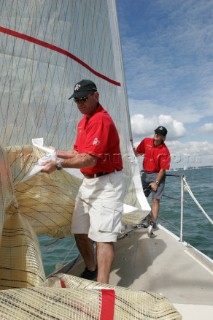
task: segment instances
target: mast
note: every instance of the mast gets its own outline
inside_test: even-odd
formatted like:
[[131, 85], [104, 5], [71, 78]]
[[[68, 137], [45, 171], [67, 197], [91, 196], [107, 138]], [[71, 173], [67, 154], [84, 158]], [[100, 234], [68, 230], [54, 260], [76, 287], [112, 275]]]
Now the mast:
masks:
[[123, 61], [123, 57], [121, 43], [119, 28], [118, 18], [117, 11], [116, 0], [108, 0], [112, 2], [111, 3], [112, 9], [114, 13], [113, 17], [114, 17], [116, 29], [116, 36], [118, 39], [117, 43], [119, 55], [120, 55], [120, 60], [122, 76], [122, 84], [124, 92], [125, 99], [125, 103], [126, 113], [128, 121], [127, 122], [129, 134], [129, 136], [131, 143], [133, 142], [133, 138], [132, 134], [131, 123], [129, 108], [128, 98], [126, 86], [125, 74], [125, 70]]

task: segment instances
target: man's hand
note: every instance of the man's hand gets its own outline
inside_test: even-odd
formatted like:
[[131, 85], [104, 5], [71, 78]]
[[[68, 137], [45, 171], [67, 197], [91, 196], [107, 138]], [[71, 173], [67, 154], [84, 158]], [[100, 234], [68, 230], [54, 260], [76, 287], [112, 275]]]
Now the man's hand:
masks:
[[156, 182], [153, 182], [149, 184], [149, 185], [153, 191], [157, 191], [158, 185], [157, 186]]
[[45, 164], [43, 169], [40, 171], [42, 172], [50, 174], [51, 173], [55, 171], [56, 169], [57, 161], [52, 161], [50, 162], [49, 162]]

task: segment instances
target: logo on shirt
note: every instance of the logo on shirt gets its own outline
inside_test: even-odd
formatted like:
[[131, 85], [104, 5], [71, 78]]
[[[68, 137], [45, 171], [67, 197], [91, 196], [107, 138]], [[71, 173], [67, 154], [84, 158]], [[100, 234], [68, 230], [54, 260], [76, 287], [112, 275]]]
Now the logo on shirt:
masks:
[[100, 144], [100, 140], [97, 138], [96, 137], [93, 141], [93, 145], [99, 145]]

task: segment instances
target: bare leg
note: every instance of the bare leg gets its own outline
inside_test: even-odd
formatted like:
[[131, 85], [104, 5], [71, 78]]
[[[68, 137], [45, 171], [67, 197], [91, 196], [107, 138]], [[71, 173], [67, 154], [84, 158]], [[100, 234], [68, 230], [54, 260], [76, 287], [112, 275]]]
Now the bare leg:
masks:
[[153, 222], [157, 222], [155, 221], [157, 220], [160, 207], [160, 200], [158, 199], [152, 199], [152, 215], [151, 219]]
[[158, 199], [152, 199], [152, 205], [151, 220], [150, 219], [148, 230], [147, 229], [148, 235], [149, 237], [153, 237], [154, 236], [152, 230], [153, 232], [153, 227], [154, 227], [157, 220], [160, 206], [160, 200]]
[[97, 244], [97, 254], [98, 270], [98, 274], [97, 281], [101, 282], [102, 283], [109, 283], [109, 276], [113, 259], [114, 257], [114, 249], [113, 242], [109, 242], [103, 243], [104, 242], [100, 242], [98, 243]]
[[93, 241], [90, 239], [89, 239], [87, 234], [75, 234], [75, 238], [77, 246], [84, 260], [86, 266], [88, 270], [93, 271], [96, 269], [95, 255], [94, 252]]

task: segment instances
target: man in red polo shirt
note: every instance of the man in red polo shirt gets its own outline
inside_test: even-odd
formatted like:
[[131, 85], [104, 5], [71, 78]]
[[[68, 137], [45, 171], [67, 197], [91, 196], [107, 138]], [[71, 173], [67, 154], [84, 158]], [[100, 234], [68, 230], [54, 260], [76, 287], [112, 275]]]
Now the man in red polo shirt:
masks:
[[153, 227], [157, 226], [156, 225], [156, 221], [158, 217], [160, 205], [160, 200], [162, 196], [165, 185], [165, 176], [166, 170], [170, 169], [170, 153], [167, 147], [164, 142], [166, 138], [167, 133], [167, 129], [163, 126], [159, 126], [155, 131], [154, 138], [144, 138], [135, 150], [135, 155], [137, 156], [144, 155], [143, 164], [142, 184], [143, 186], [145, 196], [148, 197], [152, 192], [152, 209], [151, 218], [149, 222], [148, 231], [149, 237], [152, 233]]
[[[69, 99], [73, 98], [80, 112], [84, 115], [78, 124], [77, 133], [77, 137], [74, 146], [74, 150], [68, 151], [57, 150], [57, 157], [62, 159], [59, 161], [54, 161], [45, 165], [43, 172], [50, 173], [57, 169], [66, 168], [79, 168], [84, 176], [83, 181], [76, 198], [75, 207], [72, 219], [72, 233], [75, 234], [76, 243], [85, 263], [85, 269], [81, 277], [92, 280], [96, 279], [100, 282], [105, 283], [109, 283], [109, 276], [114, 255], [114, 251], [113, 242], [117, 242], [117, 236], [121, 229], [121, 216], [123, 209], [124, 192], [123, 189], [122, 159], [120, 150], [118, 133], [114, 123], [109, 114], [104, 110], [99, 102], [99, 95], [95, 83], [89, 80], [82, 80], [75, 85], [73, 94]], [[93, 244], [96, 241], [96, 246], [97, 268]]]

